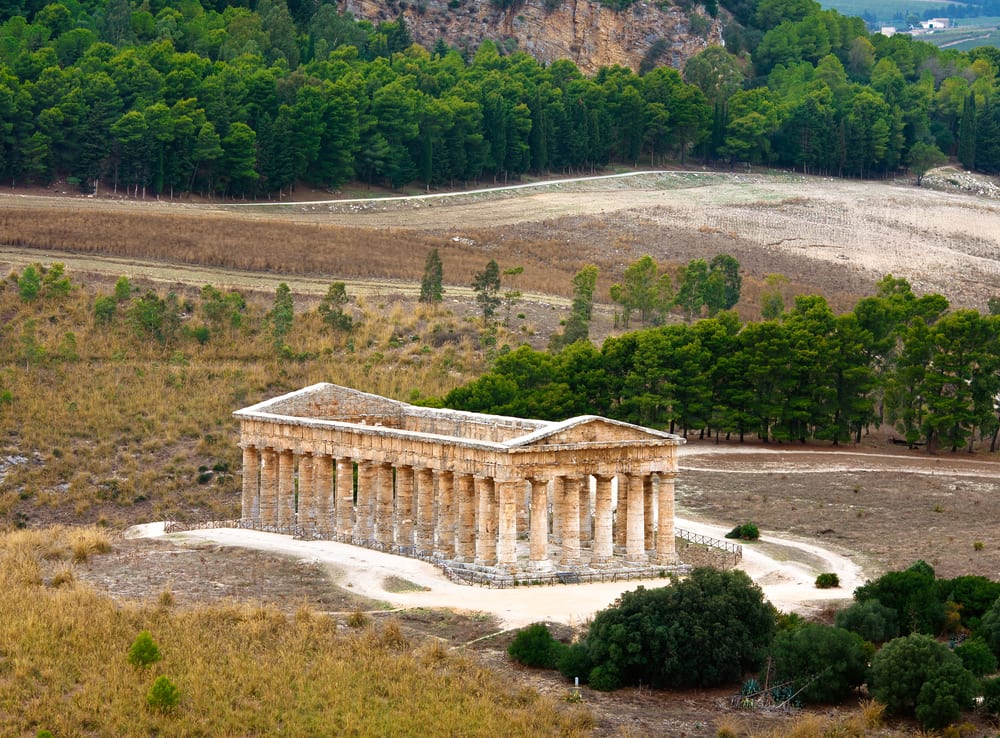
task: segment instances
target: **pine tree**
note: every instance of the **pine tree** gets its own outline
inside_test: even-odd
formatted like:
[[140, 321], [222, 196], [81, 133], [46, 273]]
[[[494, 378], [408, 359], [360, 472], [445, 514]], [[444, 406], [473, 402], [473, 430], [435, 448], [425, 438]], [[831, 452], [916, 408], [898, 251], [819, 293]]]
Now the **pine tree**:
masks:
[[972, 170], [975, 166], [976, 138], [976, 111], [974, 94], [970, 93], [966, 99], [959, 124], [957, 154], [960, 163], [967, 169]]
[[421, 283], [421, 288], [419, 301], [425, 303], [442, 302], [443, 292], [442, 282], [443, 278], [443, 266], [437, 249], [435, 248], [428, 253], [425, 263], [424, 271]]

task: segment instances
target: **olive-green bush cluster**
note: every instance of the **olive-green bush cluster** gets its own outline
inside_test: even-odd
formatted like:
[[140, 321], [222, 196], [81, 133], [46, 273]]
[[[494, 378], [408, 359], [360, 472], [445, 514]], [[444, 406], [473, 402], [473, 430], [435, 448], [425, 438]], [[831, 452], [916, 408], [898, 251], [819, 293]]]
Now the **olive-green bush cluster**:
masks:
[[637, 684], [675, 688], [713, 686], [737, 680], [748, 670], [758, 668], [775, 633], [775, 611], [757, 586], [741, 571], [724, 572], [700, 567], [683, 579], [673, 577], [669, 586], [651, 589], [641, 587], [623, 594], [614, 605], [598, 613], [591, 624], [584, 640], [571, 646], [554, 647], [540, 632], [545, 626], [531, 626], [510, 648], [530, 654], [519, 658], [523, 663], [548, 661], [569, 678], [577, 677], [597, 690], [612, 690], [624, 685]]
[[[559, 670], [567, 679], [578, 678], [598, 691], [639, 684], [660, 688], [686, 688], [733, 684], [768, 661], [768, 682], [797, 702], [838, 703], [867, 683], [869, 693], [891, 714], [913, 715], [926, 730], [938, 730], [952, 723], [981, 695], [985, 711], [1000, 715], [1000, 676], [996, 676], [1000, 642], [1000, 584], [974, 575], [939, 581], [929, 565], [920, 560], [905, 571], [887, 573], [855, 590], [856, 603], [835, 613], [835, 625], [809, 622], [793, 614], [778, 614], [744, 573], [695, 568], [687, 578], [672, 577], [669, 586], [625, 592], [614, 605], [598, 613], [581, 641], [568, 645], [557, 641], [540, 622], [520, 631], [508, 650], [511, 656], [525, 665]], [[947, 644], [932, 637], [951, 635]], [[921, 628], [938, 629], [931, 634], [919, 632]]]

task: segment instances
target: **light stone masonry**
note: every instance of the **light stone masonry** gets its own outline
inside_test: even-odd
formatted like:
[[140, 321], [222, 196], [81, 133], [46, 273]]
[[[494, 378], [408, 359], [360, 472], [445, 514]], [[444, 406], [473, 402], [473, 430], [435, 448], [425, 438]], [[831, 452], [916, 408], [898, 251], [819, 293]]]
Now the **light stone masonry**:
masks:
[[[677, 471], [677, 448], [685, 439], [664, 432], [596, 416], [585, 416], [554, 422], [419, 407], [329, 384], [318, 384], [237, 411], [243, 452], [242, 524], [275, 531], [334, 538], [505, 575], [559, 571], [677, 565], [674, 542], [674, 481]], [[618, 508], [613, 508], [613, 488], [617, 488]]]

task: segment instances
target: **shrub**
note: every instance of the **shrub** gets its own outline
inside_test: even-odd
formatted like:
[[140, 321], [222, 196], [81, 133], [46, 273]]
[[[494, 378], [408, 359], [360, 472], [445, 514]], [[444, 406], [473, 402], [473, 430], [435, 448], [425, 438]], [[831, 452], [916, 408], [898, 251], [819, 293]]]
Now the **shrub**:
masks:
[[157, 645], [153, 639], [149, 631], [143, 630], [137, 635], [128, 652], [128, 662], [134, 666], [146, 667], [162, 659], [162, 655]]
[[933, 635], [941, 632], [945, 617], [945, 606], [937, 594], [934, 571], [929, 565], [922, 561], [918, 561], [903, 571], [889, 572], [875, 580], [867, 583], [855, 591], [855, 599], [860, 602], [876, 599], [886, 606], [896, 611], [901, 632], [906, 633], [916, 632]]
[[989, 610], [983, 615], [978, 633], [987, 644], [995, 655], [1000, 659], [1000, 597], [998, 597]]
[[758, 667], [775, 631], [775, 610], [764, 598], [761, 591], [744, 572], [696, 568], [685, 580], [672, 577], [670, 586], [648, 590], [642, 587], [622, 595], [614, 605], [597, 614], [588, 632], [587, 643], [595, 668], [589, 676], [592, 681], [597, 673], [601, 684], [645, 684], [655, 687], [673, 687], [712, 686], [739, 679], [746, 670]]
[[877, 598], [861, 602], [857, 602], [845, 609], [835, 612], [835, 625], [857, 634], [866, 640], [875, 643], [883, 643], [899, 636], [898, 617], [896, 611], [885, 606]]
[[817, 623], [807, 623], [796, 629], [777, 633], [771, 649], [771, 653], [778, 680], [791, 681], [800, 698], [805, 702], [837, 703], [865, 681], [867, 669], [866, 657], [861, 637], [846, 630]]
[[824, 589], [833, 588], [837, 588], [840, 586], [839, 577], [836, 573], [822, 573], [817, 576], [815, 583], [816, 588]]
[[737, 539], [749, 541], [755, 541], [759, 539], [759, 529], [754, 523], [744, 523], [733, 528], [730, 532], [724, 536], [728, 539]]
[[560, 650], [557, 665], [558, 670], [566, 679], [571, 680], [578, 678], [583, 682], [588, 682], [590, 672], [593, 667], [593, 663], [590, 657], [589, 650], [585, 642], [572, 644]]
[[986, 642], [982, 638], [976, 637], [966, 641], [957, 647], [954, 652], [961, 660], [966, 669], [979, 678], [997, 671], [998, 661]]
[[106, 325], [111, 323], [115, 316], [117, 309], [117, 304], [113, 297], [109, 296], [100, 296], [95, 299], [94, 306], [94, 318], [96, 323], [100, 325]]
[[175, 684], [166, 676], [160, 675], [154, 682], [147, 695], [146, 700], [150, 708], [162, 712], [167, 712], [173, 709], [177, 705], [180, 695], [179, 690]]
[[996, 678], [986, 679], [981, 682], [981, 686], [983, 694], [983, 706], [986, 711], [994, 715], [1000, 715], [1000, 677], [994, 677]]
[[962, 710], [970, 706], [975, 690], [975, 678], [962, 664], [961, 660], [944, 645], [923, 634], [913, 634], [892, 640], [876, 654], [872, 662], [868, 688], [874, 698], [885, 705], [888, 712], [914, 714], [925, 728], [934, 729], [952, 722]]
[[41, 276], [39, 269], [36, 265], [28, 265], [24, 270], [18, 280], [18, 288], [21, 299], [26, 302], [30, 302], [36, 299], [39, 295], [41, 288]]
[[799, 697], [805, 702], [840, 702], [853, 690], [864, 683], [868, 667], [862, 640], [858, 635], [846, 630], [819, 623], [806, 623], [797, 629], [779, 632], [770, 648], [775, 670], [779, 680], [792, 682]]
[[556, 668], [563, 645], [553, 638], [547, 626], [542, 623], [535, 623], [525, 628], [520, 630], [514, 640], [507, 649], [508, 654], [516, 661], [526, 666], [538, 668], [552, 669]]

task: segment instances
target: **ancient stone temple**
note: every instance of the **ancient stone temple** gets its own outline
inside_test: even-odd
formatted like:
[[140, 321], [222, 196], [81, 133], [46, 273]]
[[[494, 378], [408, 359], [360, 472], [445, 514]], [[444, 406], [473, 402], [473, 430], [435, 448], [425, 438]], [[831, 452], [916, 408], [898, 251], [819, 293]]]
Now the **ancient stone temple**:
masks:
[[674, 480], [681, 437], [593, 415], [552, 422], [419, 407], [323, 382], [237, 411], [243, 452], [242, 525], [298, 535], [334, 539], [396, 553], [428, 557], [456, 566], [505, 575], [553, 571], [670, 566], [676, 563], [674, 540]]

